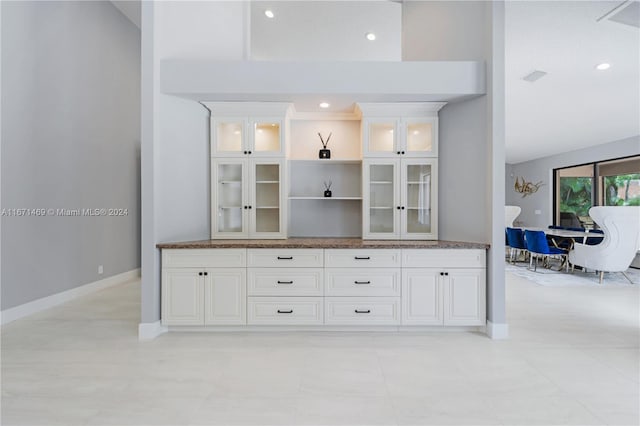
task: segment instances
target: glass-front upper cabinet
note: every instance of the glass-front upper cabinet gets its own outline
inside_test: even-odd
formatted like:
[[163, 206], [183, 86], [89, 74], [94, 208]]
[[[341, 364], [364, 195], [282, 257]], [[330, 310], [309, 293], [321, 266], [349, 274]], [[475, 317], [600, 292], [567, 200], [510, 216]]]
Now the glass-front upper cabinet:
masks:
[[437, 174], [437, 159], [410, 160], [401, 160], [402, 204], [401, 239], [437, 239]]
[[251, 160], [252, 171], [250, 181], [253, 186], [252, 191], [252, 202], [249, 207], [250, 225], [250, 236], [261, 238], [285, 238], [284, 226], [283, 201], [284, 197], [283, 178], [283, 162], [279, 160], [275, 160], [271, 161], [267, 160]]
[[379, 160], [365, 160], [363, 164], [363, 180], [364, 184], [363, 205], [363, 239], [394, 239], [399, 237], [400, 202], [399, 185], [399, 160], [392, 159], [388, 160], [381, 159]]
[[426, 118], [405, 118], [367, 119], [363, 120], [364, 157], [437, 157], [437, 118], [428, 117]]
[[217, 117], [211, 119], [211, 156], [232, 157], [280, 157], [284, 155], [283, 131], [282, 133], [283, 120], [276, 118]]
[[212, 189], [212, 238], [245, 238], [248, 232], [246, 209], [248, 205], [248, 197], [246, 191], [247, 169], [247, 161], [243, 159], [226, 159], [212, 161], [211, 175], [212, 179], [211, 185]]
[[284, 160], [227, 158], [212, 160], [212, 226], [211, 239], [278, 238], [286, 238], [286, 231], [284, 226], [285, 214], [285, 209], [282, 202], [284, 193], [283, 182], [283, 166]]

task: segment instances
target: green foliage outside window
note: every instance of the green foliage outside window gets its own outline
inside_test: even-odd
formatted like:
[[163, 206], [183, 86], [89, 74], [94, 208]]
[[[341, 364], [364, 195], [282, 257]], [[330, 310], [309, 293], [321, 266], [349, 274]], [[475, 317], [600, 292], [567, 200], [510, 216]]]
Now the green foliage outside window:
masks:
[[630, 174], [604, 177], [604, 205], [611, 206], [640, 206], [640, 173]]
[[588, 211], [592, 204], [592, 177], [560, 177], [560, 212], [572, 212], [579, 216], [588, 216]]

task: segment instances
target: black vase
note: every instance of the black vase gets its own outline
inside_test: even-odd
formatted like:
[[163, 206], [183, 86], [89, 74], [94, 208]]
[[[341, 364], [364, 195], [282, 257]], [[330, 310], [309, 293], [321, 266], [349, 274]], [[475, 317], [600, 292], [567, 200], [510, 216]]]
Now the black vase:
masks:
[[330, 190], [325, 190], [324, 193], [324, 197], [332, 197], [332, 191]]
[[331, 157], [331, 153], [329, 149], [320, 149], [319, 152], [319, 158], [322, 159], [330, 159]]

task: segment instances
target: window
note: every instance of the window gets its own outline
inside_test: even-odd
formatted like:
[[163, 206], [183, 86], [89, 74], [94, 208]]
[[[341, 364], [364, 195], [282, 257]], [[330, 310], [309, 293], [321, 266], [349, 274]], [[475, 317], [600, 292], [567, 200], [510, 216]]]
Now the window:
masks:
[[590, 207], [596, 205], [616, 206], [633, 205], [640, 206], [640, 156], [631, 157], [563, 168], [554, 170], [554, 224], [569, 227], [575, 227], [592, 228], [594, 225], [588, 214]]

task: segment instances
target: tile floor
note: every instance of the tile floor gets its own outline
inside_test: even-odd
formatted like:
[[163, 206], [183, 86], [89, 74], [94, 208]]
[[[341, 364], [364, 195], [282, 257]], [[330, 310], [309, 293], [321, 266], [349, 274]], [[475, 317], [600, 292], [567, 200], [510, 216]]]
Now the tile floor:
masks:
[[149, 342], [137, 342], [139, 315], [139, 281], [121, 285], [5, 326], [1, 331], [2, 377], [2, 425], [450, 425], [639, 425], [639, 413], [639, 306], [640, 286], [615, 287], [543, 287], [513, 274], [507, 274], [507, 302], [511, 339], [495, 342], [480, 334], [455, 332], [411, 333], [170, 333]]

